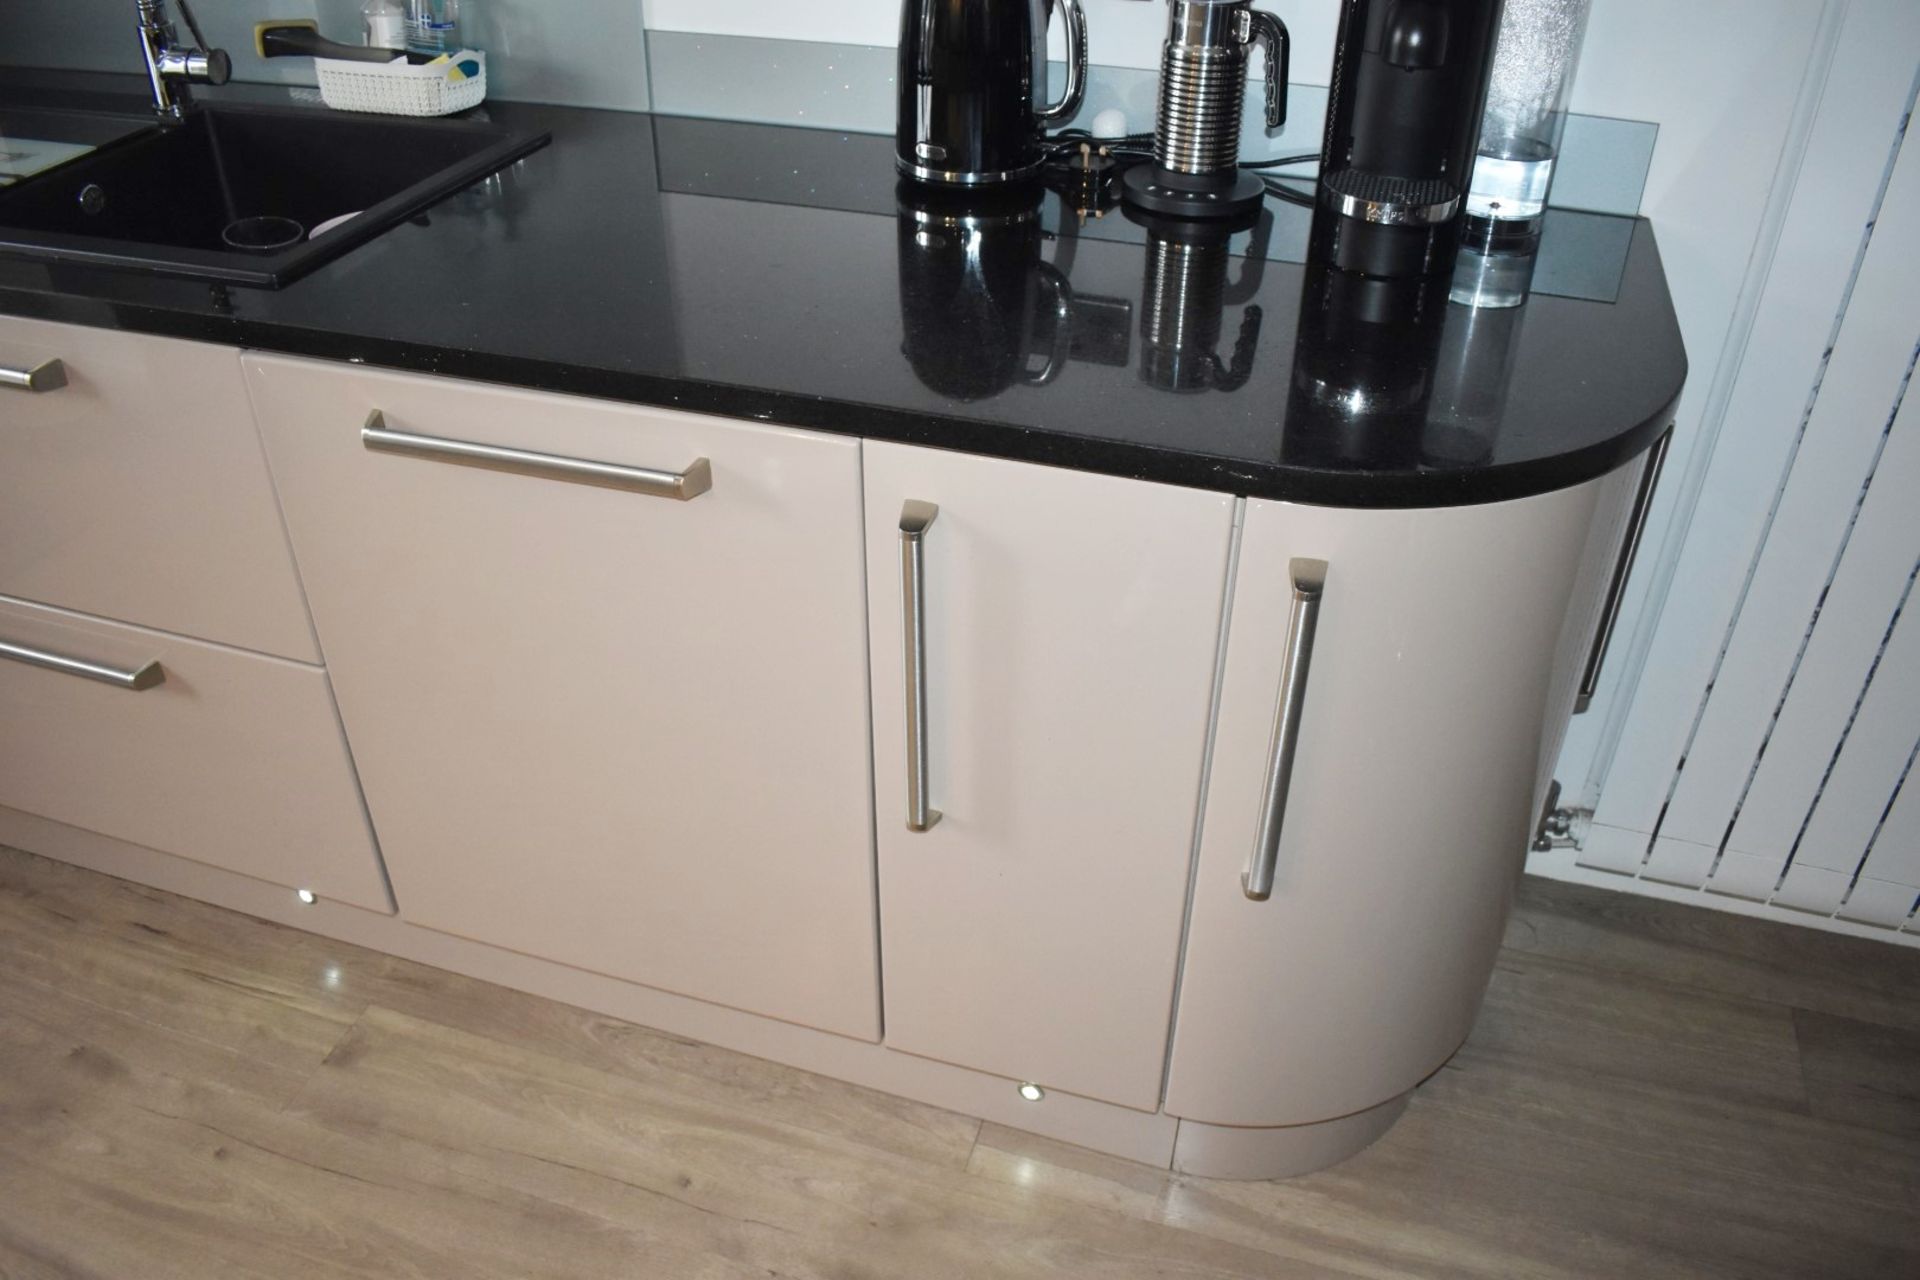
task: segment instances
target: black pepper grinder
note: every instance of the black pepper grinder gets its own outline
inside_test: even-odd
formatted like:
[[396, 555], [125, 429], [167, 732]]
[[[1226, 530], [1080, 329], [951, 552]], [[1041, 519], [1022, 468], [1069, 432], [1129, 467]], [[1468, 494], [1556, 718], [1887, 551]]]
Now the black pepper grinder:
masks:
[[1310, 253], [1313, 260], [1370, 277], [1399, 278], [1449, 272], [1453, 266], [1463, 205], [1470, 180], [1503, 0], [1342, 0]]

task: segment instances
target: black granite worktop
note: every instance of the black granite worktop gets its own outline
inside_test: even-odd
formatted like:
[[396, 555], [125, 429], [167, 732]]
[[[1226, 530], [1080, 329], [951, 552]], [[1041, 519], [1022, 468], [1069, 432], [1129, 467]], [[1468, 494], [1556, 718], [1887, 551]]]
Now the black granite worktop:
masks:
[[0, 312], [802, 426], [1258, 496], [1340, 505], [1401, 506], [1498, 501], [1600, 476], [1644, 449], [1666, 428], [1687, 368], [1652, 229], [1644, 220], [1550, 213], [1532, 298], [1520, 309], [1478, 311], [1447, 303], [1445, 287], [1382, 289], [1304, 267], [1305, 211], [1272, 199], [1264, 223], [1221, 244], [1138, 227], [1115, 211], [1082, 227], [1056, 194], [959, 210], [901, 202], [885, 137], [513, 104], [488, 105], [499, 123], [552, 131], [552, 145], [282, 290], [266, 291], [0, 258]]

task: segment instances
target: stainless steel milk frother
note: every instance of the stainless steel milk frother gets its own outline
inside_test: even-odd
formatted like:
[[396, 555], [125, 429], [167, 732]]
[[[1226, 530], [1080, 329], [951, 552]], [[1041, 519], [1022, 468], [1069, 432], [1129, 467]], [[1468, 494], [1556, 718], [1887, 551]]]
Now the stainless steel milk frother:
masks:
[[1260, 203], [1265, 187], [1259, 177], [1239, 169], [1240, 138], [1247, 63], [1251, 46], [1261, 44], [1266, 54], [1265, 125], [1271, 131], [1285, 124], [1289, 42], [1286, 26], [1271, 14], [1251, 7], [1251, 0], [1169, 0], [1169, 28], [1162, 52], [1153, 164], [1133, 167], [1123, 178], [1127, 202], [1152, 212], [1180, 217], [1224, 217], [1240, 213]]

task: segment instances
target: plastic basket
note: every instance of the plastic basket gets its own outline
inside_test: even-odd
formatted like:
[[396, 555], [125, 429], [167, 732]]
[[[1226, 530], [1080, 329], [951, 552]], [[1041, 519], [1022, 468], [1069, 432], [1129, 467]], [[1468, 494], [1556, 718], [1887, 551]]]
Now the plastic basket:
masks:
[[[314, 64], [321, 98], [330, 109], [414, 116], [443, 116], [478, 106], [486, 96], [485, 53], [477, 51], [463, 51], [444, 62], [411, 66], [403, 58], [384, 64], [316, 58]], [[466, 75], [459, 67], [478, 63], [478, 74]]]

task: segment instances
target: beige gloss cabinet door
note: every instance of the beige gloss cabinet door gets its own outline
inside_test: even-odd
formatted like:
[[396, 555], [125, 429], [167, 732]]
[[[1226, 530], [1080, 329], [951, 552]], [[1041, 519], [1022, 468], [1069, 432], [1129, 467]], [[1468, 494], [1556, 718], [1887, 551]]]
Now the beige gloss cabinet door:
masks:
[[[896, 1049], [1151, 1111], [1159, 1102], [1231, 533], [1231, 496], [871, 441], [865, 447], [875, 766], [887, 1043]], [[943, 816], [926, 832], [908, 830], [906, 624], [900, 526], [908, 501], [938, 505], [922, 544], [929, 801]]]
[[[312, 666], [0, 598], [0, 805], [382, 913], [392, 909], [324, 672]], [[136, 690], [37, 664], [71, 659], [129, 676], [153, 665]]]
[[[1482, 506], [1416, 510], [1335, 510], [1256, 500], [1247, 505], [1231, 609], [1222, 690], [1166, 1099], [1169, 1113], [1218, 1125], [1277, 1126], [1329, 1120], [1393, 1099], [1440, 1066], [1466, 1036], [1487, 983], [1530, 833], [1535, 769], [1562, 626], [1595, 511], [1598, 481], [1538, 497]], [[1295, 558], [1325, 561], [1324, 589], [1300, 708], [1299, 733], [1269, 900], [1253, 901], [1243, 889], [1266, 801], [1267, 762], [1283, 681]]]
[[237, 351], [223, 347], [0, 316], [0, 371], [22, 372], [58, 360], [65, 384], [34, 392], [0, 385], [0, 593], [312, 663], [319, 659], [247, 398]]
[[[653, 410], [261, 356], [245, 359], [298, 560], [403, 919], [439, 930], [727, 1006], [865, 1039], [879, 1038], [858, 441]], [[673, 473], [708, 458], [712, 489], [686, 501], [365, 448], [361, 426], [376, 409], [388, 430]]]

